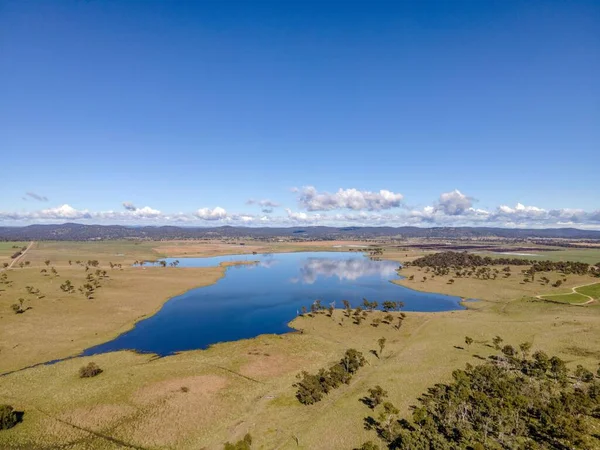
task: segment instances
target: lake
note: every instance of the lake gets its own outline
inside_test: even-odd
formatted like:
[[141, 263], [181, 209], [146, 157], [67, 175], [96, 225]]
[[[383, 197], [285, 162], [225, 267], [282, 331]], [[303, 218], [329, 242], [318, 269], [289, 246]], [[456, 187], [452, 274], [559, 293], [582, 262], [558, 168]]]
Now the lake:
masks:
[[[419, 292], [391, 283], [390, 280], [399, 278], [396, 272], [400, 263], [389, 261], [376, 261], [355, 252], [303, 252], [254, 255], [232, 255], [208, 258], [181, 258], [179, 267], [210, 267], [229, 261], [257, 261], [256, 264], [227, 267], [225, 277], [212, 285], [194, 289], [167, 301], [156, 314], [137, 323], [133, 329], [108, 342], [85, 350], [82, 355], [90, 355], [126, 349], [155, 353], [162, 356], [181, 351], [206, 348], [215, 343], [249, 338], [268, 333], [282, 334], [293, 330], [288, 325], [304, 305], [308, 308], [318, 298], [325, 307], [331, 304], [338, 308], [343, 307], [342, 300], [349, 300], [354, 307], [361, 305], [363, 298], [381, 303], [386, 300], [405, 302], [405, 311], [443, 311], [461, 309], [460, 298], [432, 293]], [[175, 259], [165, 259], [169, 263]]]

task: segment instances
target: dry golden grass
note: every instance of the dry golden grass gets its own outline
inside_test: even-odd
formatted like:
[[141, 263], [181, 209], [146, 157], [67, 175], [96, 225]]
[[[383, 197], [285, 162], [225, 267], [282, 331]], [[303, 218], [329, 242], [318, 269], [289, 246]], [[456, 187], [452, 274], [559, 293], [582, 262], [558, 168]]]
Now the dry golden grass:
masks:
[[[104, 247], [97, 243], [39, 243], [27, 252], [26, 259], [32, 263], [28, 267], [12, 269], [6, 272], [13, 286], [0, 285], [0, 374], [35, 364], [80, 353], [83, 349], [105, 342], [131, 328], [135, 322], [156, 312], [168, 298], [184, 293], [190, 289], [214, 283], [224, 275], [225, 266], [209, 268], [131, 267], [128, 263], [149, 255], [147, 243], [145, 248], [128, 243], [123, 257], [115, 256], [122, 247], [110, 242]], [[59, 286], [68, 279], [76, 288], [86, 283], [85, 277], [97, 269], [92, 267], [88, 272], [74, 261], [96, 259], [100, 261], [100, 269], [108, 271], [109, 278], [101, 281], [101, 286], [90, 300], [78, 292], [68, 293], [62, 291]], [[30, 308], [22, 314], [15, 314], [9, 307], [23, 297], [25, 307]], [[55, 267], [59, 276], [43, 275], [39, 270]], [[116, 262], [123, 261], [123, 270], [109, 268], [108, 261]], [[25, 286], [32, 286], [41, 292], [35, 295], [28, 294]], [[51, 262], [48, 267], [44, 262], [48, 258]]]
[[[358, 400], [377, 383], [389, 392], [389, 398], [406, 416], [419, 395], [434, 383], [450, 380], [452, 371], [496, 352], [489, 343], [498, 334], [513, 346], [528, 340], [534, 347], [563, 357], [572, 368], [579, 363], [595, 371], [600, 357], [600, 305], [576, 307], [522, 298], [553, 290], [533, 283], [521, 284], [516, 272], [509, 280], [456, 279], [454, 286], [447, 284], [447, 276], [425, 282], [401, 280], [412, 288], [490, 300], [470, 303], [468, 310], [439, 313], [409, 313], [400, 330], [388, 325], [371, 326], [372, 319], [383, 315], [375, 311], [358, 327], [338, 309], [332, 319], [323, 314], [297, 318], [292, 325], [303, 332], [279, 336], [267, 335], [252, 339], [215, 345], [207, 350], [187, 352], [159, 359], [130, 352], [119, 352], [67, 360], [51, 366], [41, 366], [0, 377], [0, 400], [26, 412], [23, 423], [0, 434], [0, 449], [32, 448], [117, 449], [128, 445], [142, 448], [221, 449], [224, 442], [237, 440], [250, 431], [257, 449], [350, 449], [377, 437], [363, 428], [363, 418], [372, 412]], [[49, 351], [66, 355], [109, 338], [132, 325], [137, 318], [159, 308], [165, 298], [188, 289], [213, 269], [152, 268], [115, 271], [95, 300], [88, 301], [78, 294], [63, 294], [43, 305], [44, 299], [32, 300], [34, 308], [19, 316], [8, 312], [4, 291], [0, 300], [0, 338], [13, 342], [25, 334], [22, 351], [28, 360], [45, 357]], [[335, 363], [350, 346], [363, 352], [370, 363], [361, 369], [348, 386], [341, 387], [313, 406], [303, 406], [295, 399], [294, 378], [302, 369], [312, 372]], [[105, 371], [95, 378], [79, 379], [78, 369], [93, 360]], [[19, 367], [18, 349], [2, 348], [0, 365]], [[17, 286], [32, 278], [38, 268], [9, 271]], [[83, 272], [83, 268], [58, 264], [60, 280]], [[388, 339], [381, 360], [371, 353], [380, 337]], [[384, 258], [406, 260], [406, 251], [386, 250]], [[58, 281], [44, 280], [35, 286], [52, 293]], [[570, 275], [565, 287], [590, 282]], [[464, 343], [467, 334], [476, 341], [468, 349]], [[99, 327], [99, 334], [81, 332], [89, 327]], [[224, 269], [214, 268], [213, 279], [218, 279]], [[131, 253], [131, 261], [141, 257]], [[5, 325], [14, 330], [7, 335]]]
[[[511, 266], [512, 274], [509, 278], [504, 278], [501, 273], [496, 280], [484, 280], [471, 277], [465, 278], [458, 278], [453, 275], [432, 277], [432, 272], [426, 273], [424, 268], [412, 267], [403, 268], [399, 274], [406, 278], [394, 281], [394, 283], [420, 291], [443, 293], [464, 298], [471, 298], [492, 301], [503, 301], [516, 299], [526, 296], [534, 297], [540, 295], [558, 293], [572, 287], [593, 283], [596, 279], [587, 275], [567, 275], [567, 281], [562, 284], [560, 288], [555, 288], [550, 285], [561, 277], [557, 272], [537, 273], [535, 282], [524, 283], [521, 271], [525, 267], [519, 266]], [[541, 284], [539, 279], [543, 276], [548, 277], [552, 282], [547, 285]], [[448, 284], [450, 279], [454, 279], [454, 284]], [[409, 276], [414, 276], [414, 280], [409, 280]], [[427, 277], [426, 281], [422, 281], [422, 277]]]
[[11, 256], [18, 251], [23, 247], [25, 247], [30, 243], [26, 242], [0, 242], [0, 270], [3, 266], [3, 263], [8, 263], [9, 265], [12, 261]]
[[201, 257], [218, 256], [232, 254], [251, 254], [255, 252], [259, 254], [277, 252], [322, 251], [348, 251], [356, 249], [360, 246], [366, 248], [372, 245], [379, 245], [375, 242], [353, 241], [342, 240], [320, 241], [290, 242], [286, 241], [278, 242], [265, 242], [248, 239], [237, 239], [232, 241], [210, 240], [202, 240], [170, 241], [155, 243], [153, 248], [157, 253], [174, 257]]
[[[327, 448], [336, 449], [352, 448], [376, 436], [362, 428], [362, 420], [371, 412], [358, 400], [377, 383], [390, 392], [390, 398], [406, 415], [420, 393], [433, 383], [449, 380], [452, 370], [494, 353], [490, 343], [495, 334], [503, 336], [507, 343], [532, 342], [534, 347], [564, 357], [572, 368], [579, 363], [593, 370], [600, 355], [600, 308], [593, 306], [577, 308], [538, 301], [516, 301], [508, 303], [485, 303], [477, 309], [440, 313], [408, 313], [401, 330], [385, 324], [373, 328], [372, 319], [383, 314], [376, 311], [358, 327], [337, 310], [332, 318], [323, 315], [295, 319], [294, 325], [304, 332], [277, 336], [268, 335], [249, 340], [220, 344], [203, 351], [194, 351], [154, 360], [150, 356], [121, 352], [65, 361], [55, 365], [39, 367], [0, 378], [0, 397], [26, 411], [25, 422], [0, 436], [0, 447], [9, 449], [75, 442], [83, 437], [75, 426], [88, 430], [80, 448], [112, 448], [110, 438], [143, 448], [220, 449], [224, 441], [238, 439], [250, 431], [258, 448], [297, 448], [293, 435], [299, 439], [301, 448], [320, 449], [327, 438]], [[340, 387], [314, 406], [302, 406], [294, 397], [295, 375], [302, 370], [313, 372], [336, 361], [349, 346], [365, 353], [369, 364], [361, 369], [348, 386]], [[105, 371], [96, 378], [83, 380], [77, 377], [77, 368], [93, 359]], [[388, 340], [380, 360], [371, 353], [381, 336]], [[470, 335], [476, 342], [465, 350], [464, 338]], [[73, 425], [68, 428], [58, 418]]]

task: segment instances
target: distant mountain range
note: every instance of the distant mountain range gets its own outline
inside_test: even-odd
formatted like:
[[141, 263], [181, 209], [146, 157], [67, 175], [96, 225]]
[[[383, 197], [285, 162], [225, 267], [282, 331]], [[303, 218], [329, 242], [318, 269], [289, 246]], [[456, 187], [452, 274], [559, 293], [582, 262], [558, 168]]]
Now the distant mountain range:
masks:
[[263, 227], [259, 228], [223, 226], [210, 228], [165, 226], [154, 226], [132, 227], [117, 225], [87, 225], [71, 223], [56, 225], [33, 225], [21, 227], [0, 227], [0, 240], [72, 240], [77, 241], [127, 239], [150, 239], [154, 240], [249, 237], [261, 239], [279, 237], [317, 239], [369, 238], [386, 237], [412, 238], [416, 237], [427, 238], [475, 238], [494, 237], [524, 239], [532, 238], [600, 239], [600, 231], [582, 230], [573, 228], [517, 229], [478, 227], [439, 227], [431, 228], [409, 227], [330, 227], [321, 226], [280, 228]]

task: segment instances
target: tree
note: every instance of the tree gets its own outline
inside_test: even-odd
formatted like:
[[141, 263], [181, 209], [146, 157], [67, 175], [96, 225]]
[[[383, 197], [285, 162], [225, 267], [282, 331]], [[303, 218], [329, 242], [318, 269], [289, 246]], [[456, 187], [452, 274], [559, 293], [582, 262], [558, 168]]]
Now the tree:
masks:
[[386, 342], [386, 338], [385, 337], [381, 337], [377, 342], [379, 347], [379, 351], [378, 355], [379, 359], [382, 355], [383, 351], [385, 347]]
[[384, 398], [386, 398], [388, 394], [381, 386], [378, 385], [373, 388], [369, 389], [368, 390], [369, 395], [363, 399], [369, 408], [374, 409], [383, 402]]
[[579, 381], [587, 383], [593, 381], [594, 377], [593, 373], [589, 370], [581, 365], [577, 365], [577, 366], [574, 372], [574, 375]]
[[4, 430], [9, 429], [15, 426], [19, 421], [19, 417], [12, 406], [4, 404], [0, 404], [0, 430]]
[[379, 432], [382, 437], [387, 440], [392, 438], [394, 431], [394, 426], [397, 421], [397, 415], [399, 414], [399, 410], [390, 402], [385, 402], [383, 405], [383, 410], [379, 416], [379, 425], [380, 429]]
[[502, 353], [506, 356], [510, 358], [515, 356], [516, 352], [513, 346], [509, 345], [505, 345], [502, 349]]
[[331, 304], [328, 308], [328, 313], [329, 317], [332, 317], [333, 316], [334, 308]]
[[15, 304], [11, 305], [11, 309], [16, 313], [14, 314], [20, 314], [24, 313], [26, 309], [23, 307], [24, 301], [23, 297], [18, 299], [19, 303], [20, 304]]
[[467, 336], [465, 338], [465, 344], [470, 347], [470, 346], [473, 342], [473, 339], [471, 337]]
[[348, 316], [349, 318], [351, 314], [351, 310], [352, 308], [350, 302], [347, 300], [343, 300], [343, 303], [347, 318]]
[[503, 340], [500, 336], [496, 336], [492, 341], [496, 350], [500, 350], [501, 347], [500, 347], [503, 342]]
[[393, 301], [384, 301], [382, 305], [382, 308], [384, 312], [387, 312], [392, 311], [397, 309], [397, 302]]
[[244, 438], [234, 443], [228, 443], [230, 442], [225, 443], [224, 448], [224, 450], [249, 450], [251, 449], [252, 439], [251, 435], [248, 432], [244, 437]]
[[519, 345], [519, 348], [522, 354], [522, 357], [525, 358], [528, 356], [530, 351], [532, 347], [532, 343], [528, 342], [524, 342]]
[[97, 363], [91, 362], [89, 364], [80, 368], [79, 373], [80, 378], [87, 378], [94, 377], [98, 375], [104, 371], [96, 364]]

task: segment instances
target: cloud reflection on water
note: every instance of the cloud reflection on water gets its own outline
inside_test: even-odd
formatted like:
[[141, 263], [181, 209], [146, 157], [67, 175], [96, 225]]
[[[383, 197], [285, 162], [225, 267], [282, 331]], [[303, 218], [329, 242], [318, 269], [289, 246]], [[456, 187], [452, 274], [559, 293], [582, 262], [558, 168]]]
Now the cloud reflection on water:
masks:
[[378, 261], [365, 258], [341, 259], [317, 258], [308, 258], [300, 269], [300, 275], [299, 279], [295, 278], [290, 281], [294, 282], [301, 281], [306, 284], [313, 284], [319, 276], [328, 277], [336, 277], [340, 280], [356, 280], [361, 277], [378, 275], [384, 279], [389, 279], [393, 278], [400, 264], [392, 261]]

